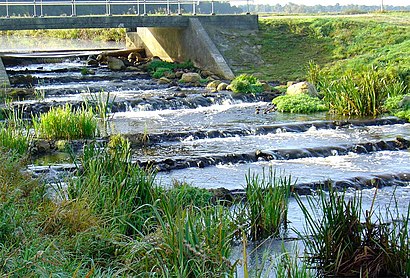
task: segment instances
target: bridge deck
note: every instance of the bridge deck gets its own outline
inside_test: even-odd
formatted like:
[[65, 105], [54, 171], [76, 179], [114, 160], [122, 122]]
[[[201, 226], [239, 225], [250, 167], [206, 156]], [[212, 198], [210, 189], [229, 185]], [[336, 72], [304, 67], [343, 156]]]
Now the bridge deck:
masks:
[[[216, 26], [220, 26], [224, 28], [240, 28], [242, 24], [244, 29], [257, 29], [257, 16], [247, 15], [225, 15], [173, 16], [153, 16], [124, 15], [120, 16], [97, 16], [55, 17], [30, 17], [22, 18], [20, 17], [0, 18], [0, 31], [13, 30], [57, 29], [69, 29], [92, 28], [126, 28], [149, 27], [187, 28], [189, 22], [189, 18], [198, 18], [202, 24], [211, 24]], [[255, 28], [250, 28], [251, 25]]]

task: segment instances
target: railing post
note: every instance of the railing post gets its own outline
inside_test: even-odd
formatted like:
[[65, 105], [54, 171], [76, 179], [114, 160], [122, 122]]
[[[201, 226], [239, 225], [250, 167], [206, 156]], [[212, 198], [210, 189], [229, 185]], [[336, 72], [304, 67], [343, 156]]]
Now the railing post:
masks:
[[40, 17], [41, 17], [45, 16], [43, 14], [43, 0], [40, 0]]
[[147, 15], [146, 8], [146, 0], [144, 0], [143, 5], [144, 14], [142, 15], [146, 16]]
[[169, 0], [167, 0], [167, 15], [170, 15], [170, 5]]
[[33, 17], [37, 17], [36, 8], [36, 0], [33, 0]]
[[137, 0], [137, 14], [140, 15], [140, 0]]
[[181, 4], [180, 0], [178, 0], [178, 15], [182, 15], [181, 8]]
[[110, 16], [112, 15], [111, 12], [111, 7], [110, 0], [106, 0], [106, 15]]
[[71, 16], [75, 17], [76, 15], [76, 7], [75, 0], [71, 0], [72, 6], [72, 15]]
[[214, 0], [211, 0], [211, 15], [215, 15], [214, 8]]
[[196, 15], [196, 7], [195, 6], [196, 0], [193, 0], [193, 15]]
[[247, 13], [245, 14], [249, 15], [250, 13], [249, 0], [247, 0]]
[[9, 13], [9, 9], [8, 0], [6, 0], [6, 18], [9, 18], [10, 17]]

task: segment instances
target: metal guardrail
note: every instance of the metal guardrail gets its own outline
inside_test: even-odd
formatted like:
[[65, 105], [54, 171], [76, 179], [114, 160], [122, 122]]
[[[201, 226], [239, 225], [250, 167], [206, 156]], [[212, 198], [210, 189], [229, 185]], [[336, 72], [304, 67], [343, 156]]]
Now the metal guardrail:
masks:
[[[171, 15], [172, 7], [176, 7], [177, 14], [182, 16], [182, 5], [192, 5], [192, 14], [195, 15], [197, 10], [197, 6], [201, 3], [210, 3], [211, 7], [211, 14], [215, 15], [214, 3], [219, 2], [228, 3], [232, 1], [228, 0], [223, 1], [207, 0], [132, 0], [128, 1], [120, 0], [97, 0], [93, 1], [89, 0], [78, 0], [56, 1], [39, 0], [23, 1], [12, 1], [7, 0], [3, 1], [0, 1], [0, 7], [5, 7], [6, 11], [6, 18], [10, 18], [10, 7], [20, 7], [18, 6], [32, 7], [33, 13], [27, 16], [42, 17], [46, 16], [43, 12], [43, 7], [53, 7], [62, 6], [71, 7], [71, 16], [77, 16], [77, 8], [81, 6], [86, 6], [90, 7], [95, 6], [101, 6], [105, 7], [105, 15], [109, 16], [113, 15], [112, 11], [112, 7], [117, 6], [129, 6], [136, 7], [136, 15], [147, 15], [147, 6], [158, 6], [165, 7], [166, 13], [167, 15]], [[247, 13], [249, 13], [249, 0], [235, 0], [235, 2], [242, 1], [247, 2], [248, 9]]]

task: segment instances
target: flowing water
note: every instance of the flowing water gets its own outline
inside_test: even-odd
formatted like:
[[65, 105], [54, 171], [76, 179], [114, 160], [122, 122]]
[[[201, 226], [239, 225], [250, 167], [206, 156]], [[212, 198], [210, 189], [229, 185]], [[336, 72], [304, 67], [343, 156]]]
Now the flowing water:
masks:
[[[404, 210], [410, 202], [410, 155], [408, 143], [410, 139], [410, 124], [394, 118], [368, 119], [356, 119], [352, 120], [336, 118], [325, 113], [306, 115], [292, 115], [275, 112], [266, 114], [255, 114], [257, 107], [265, 108], [269, 103], [271, 96], [237, 96], [228, 92], [212, 93], [203, 88], [186, 87], [175, 84], [171, 86], [159, 85], [143, 73], [135, 72], [111, 72], [104, 68], [95, 68], [95, 75], [84, 76], [79, 73], [85, 62], [80, 59], [69, 59], [58, 63], [42, 63], [6, 66], [11, 78], [30, 74], [38, 80], [34, 88], [43, 91], [44, 99], [23, 100], [15, 103], [29, 107], [27, 111], [35, 111], [34, 107], [55, 105], [67, 102], [82, 102], [96, 92], [108, 93], [113, 101], [112, 118], [107, 134], [123, 133], [132, 141], [146, 134], [148, 139], [144, 144], [134, 148], [134, 160], [143, 165], [156, 164], [158, 181], [165, 187], [171, 186], [175, 180], [187, 182], [195, 186], [206, 188], [217, 188], [222, 187], [238, 192], [242, 191], [245, 184], [245, 175], [249, 173], [262, 173], [272, 167], [280, 174], [290, 176], [294, 182], [304, 188], [316, 188], [320, 182], [331, 180], [337, 185], [363, 189], [364, 206], [370, 206], [374, 193], [373, 184], [386, 185], [378, 192], [377, 205], [382, 212], [384, 206], [390, 204], [394, 192], [399, 204], [399, 209]], [[289, 219], [291, 227], [303, 230], [303, 218], [295, 201], [291, 198]], [[264, 244], [280, 252], [281, 248], [276, 242]], [[64, 164], [64, 159], [60, 155], [53, 164]], [[49, 165], [51, 160], [43, 159], [35, 163]], [[33, 165], [33, 171], [44, 169]]]

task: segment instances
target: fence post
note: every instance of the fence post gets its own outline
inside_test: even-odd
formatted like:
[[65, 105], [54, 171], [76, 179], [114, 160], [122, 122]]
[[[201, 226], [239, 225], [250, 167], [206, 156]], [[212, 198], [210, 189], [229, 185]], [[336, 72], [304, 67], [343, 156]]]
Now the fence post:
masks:
[[215, 15], [214, 8], [214, 0], [211, 0], [211, 15]]
[[36, 8], [36, 0], [33, 0], [33, 17], [37, 17]]
[[182, 15], [181, 8], [181, 4], [180, 0], [178, 0], [178, 15]]
[[146, 9], [146, 0], [144, 0], [143, 6], [144, 12], [144, 16], [148, 15], [147, 14]]
[[195, 6], [196, 0], [193, 0], [193, 15], [196, 15], [196, 7]]
[[43, 0], [40, 0], [40, 17], [41, 17], [45, 16], [43, 14]]
[[9, 15], [9, 9], [8, 0], [6, 0], [6, 18], [7, 18], [11, 17]]
[[137, 15], [140, 15], [140, 0], [137, 0]]
[[72, 2], [72, 15], [70, 16], [75, 17], [76, 15], [76, 7], [75, 0], [70, 1]]
[[112, 15], [111, 12], [110, 0], [106, 0], [106, 15], [111, 16]]
[[169, 0], [167, 0], [167, 15], [170, 15], [170, 5]]

